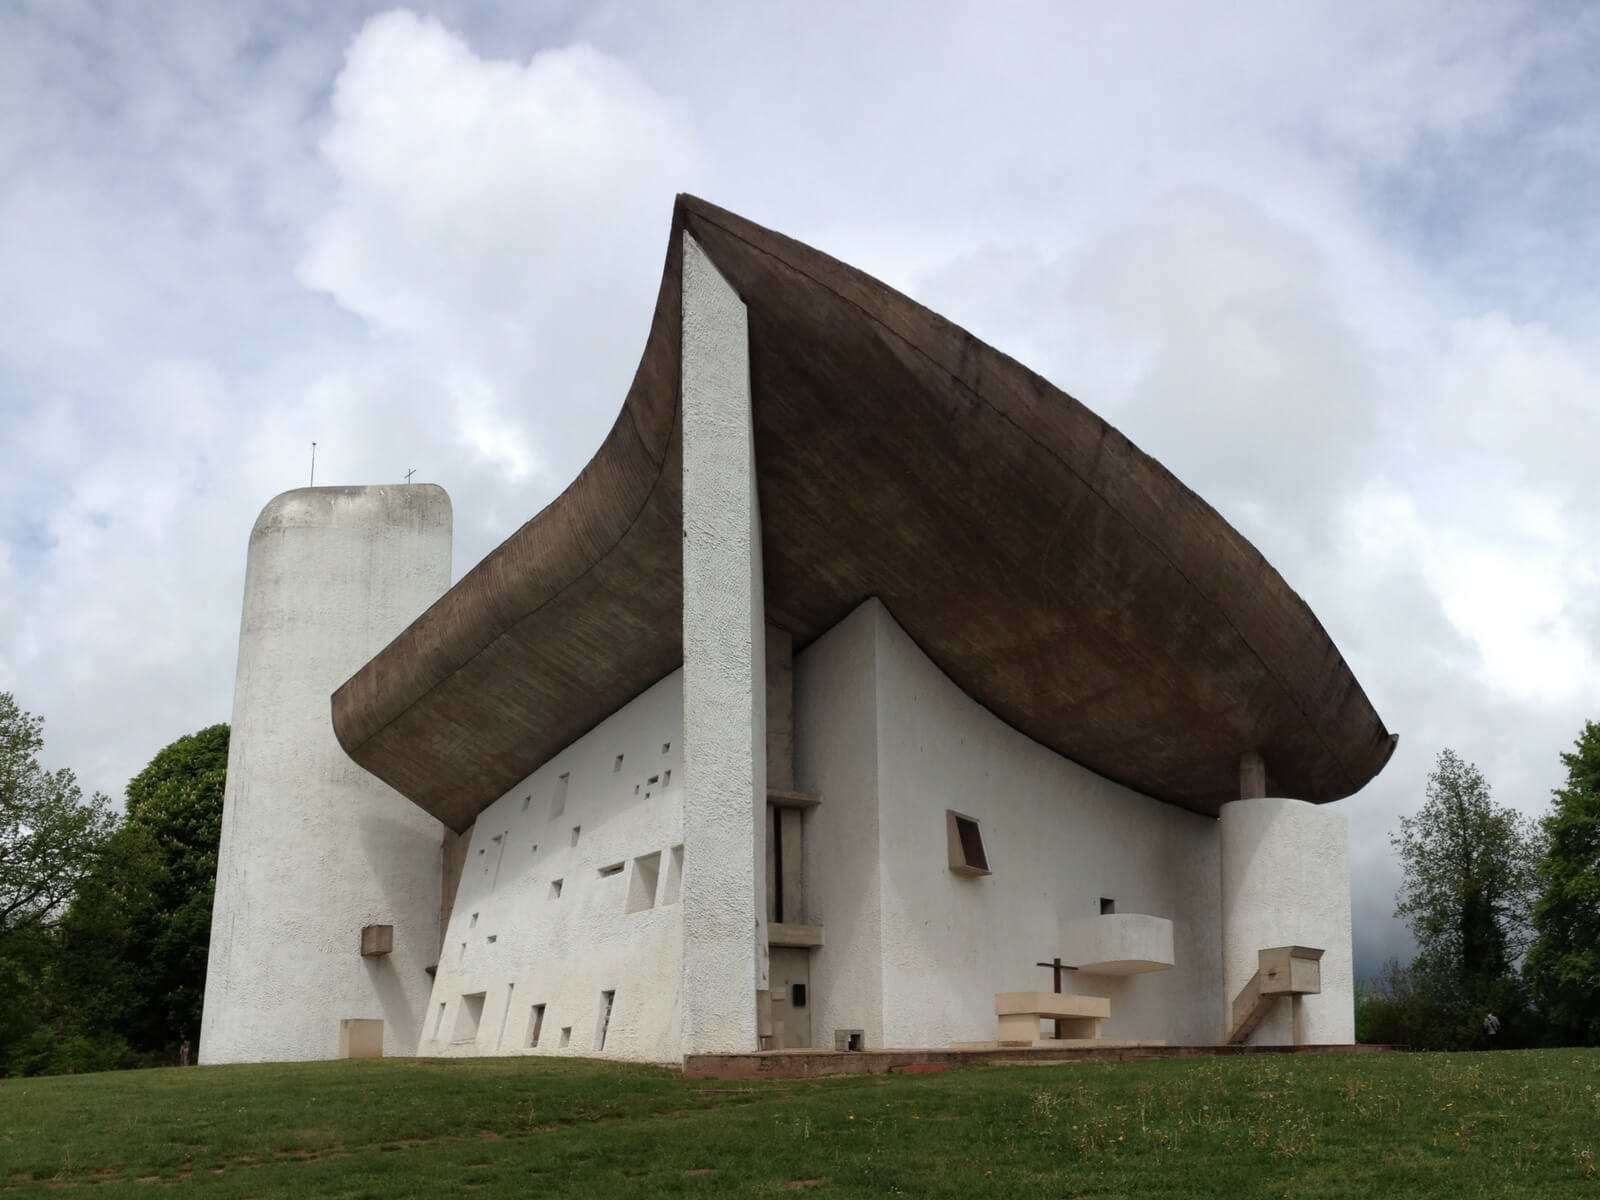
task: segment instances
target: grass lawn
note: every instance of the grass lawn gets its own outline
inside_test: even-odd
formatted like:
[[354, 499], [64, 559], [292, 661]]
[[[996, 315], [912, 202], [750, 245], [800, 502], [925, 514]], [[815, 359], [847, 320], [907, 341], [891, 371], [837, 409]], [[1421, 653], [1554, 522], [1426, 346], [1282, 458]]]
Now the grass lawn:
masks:
[[854, 1077], [754, 1084], [685, 1081], [665, 1070], [574, 1060], [387, 1061], [176, 1069], [0, 1082], [0, 1191], [27, 1193], [76, 1185], [102, 1195], [166, 1185], [209, 1196], [420, 1196], [466, 1192], [512, 1196], [664, 1196], [780, 1194], [801, 1190], [837, 1195], [1108, 1197], [1600, 1196], [1600, 1050], [1494, 1054], [1307, 1056], [974, 1068], [935, 1075]]

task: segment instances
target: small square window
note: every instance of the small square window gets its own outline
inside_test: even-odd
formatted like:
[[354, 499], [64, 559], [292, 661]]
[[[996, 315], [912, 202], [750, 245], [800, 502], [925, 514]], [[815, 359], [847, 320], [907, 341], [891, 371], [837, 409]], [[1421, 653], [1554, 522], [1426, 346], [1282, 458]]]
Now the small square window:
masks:
[[1099, 901], [1099, 910], [1101, 915], [1113, 915], [1116, 911], [1114, 898], [1101, 897]]
[[947, 839], [949, 869], [955, 873], [971, 877], [991, 875], [978, 819], [947, 809]]

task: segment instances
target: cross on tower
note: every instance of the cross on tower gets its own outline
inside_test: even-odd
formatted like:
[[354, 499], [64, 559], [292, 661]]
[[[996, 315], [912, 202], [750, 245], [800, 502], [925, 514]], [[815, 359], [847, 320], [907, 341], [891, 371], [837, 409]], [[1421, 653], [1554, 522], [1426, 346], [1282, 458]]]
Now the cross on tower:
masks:
[[408, 470], [405, 474], [405, 481], [408, 485], [411, 481], [412, 477], [415, 473], [415, 468]]

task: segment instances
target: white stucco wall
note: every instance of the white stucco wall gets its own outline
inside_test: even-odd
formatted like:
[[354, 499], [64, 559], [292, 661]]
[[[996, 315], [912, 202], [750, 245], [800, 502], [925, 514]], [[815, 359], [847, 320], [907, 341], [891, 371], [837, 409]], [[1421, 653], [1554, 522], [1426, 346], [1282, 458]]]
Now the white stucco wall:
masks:
[[[994, 994], [1003, 991], [1050, 990], [1050, 971], [1032, 965], [1058, 955], [1064, 923], [1098, 914], [1101, 897], [1114, 899], [1117, 913], [1147, 913], [1173, 921], [1174, 969], [1125, 977], [1067, 974], [1064, 990], [1110, 997], [1112, 1015], [1102, 1028], [1105, 1036], [1204, 1044], [1221, 1040], [1218, 822], [1152, 800], [1097, 776], [1018, 733], [961, 692], [913, 643], [878, 601], [872, 599], [796, 659], [796, 739], [798, 784], [825, 797], [807, 826], [807, 890], [826, 928], [826, 945], [812, 957], [814, 1043], [831, 1046], [833, 1028], [865, 1028], [869, 1046], [937, 1046], [995, 1038]], [[950, 808], [978, 819], [993, 874], [977, 879], [949, 871], [945, 811]]]
[[[561, 752], [483, 811], [474, 825], [430, 1003], [430, 1015], [415, 1052], [425, 1056], [544, 1054], [590, 1055], [667, 1063], [680, 1057], [683, 920], [680, 870], [673, 863], [683, 839], [682, 672], [663, 679]], [[660, 854], [650, 906], [629, 912], [637, 859]], [[462, 997], [479, 993], [486, 998], [474, 1038], [457, 1038]], [[601, 994], [615, 992], [604, 1050], [596, 1048]], [[545, 1005], [538, 1046], [528, 1046], [532, 1007]], [[621, 863], [622, 871], [602, 877], [599, 870]], [[561, 1046], [561, 1028], [571, 1028], [569, 1045]], [[560, 879], [560, 896], [552, 896], [552, 883]]]
[[884, 1046], [883, 1006], [882, 907], [879, 878], [877, 602], [859, 607], [804, 650], [794, 661], [795, 782], [798, 789], [822, 797], [822, 805], [803, 817], [803, 871], [807, 918], [824, 926], [825, 945], [811, 953], [809, 998], [814, 1046], [833, 1048], [835, 1029], [862, 1029], [868, 1046]]
[[[1020, 734], [960, 691], [880, 607], [878, 670], [885, 1033], [890, 1045], [940, 1045], [995, 1037], [994, 993], [1051, 988], [1051, 973], [1034, 965], [1059, 954], [1062, 923], [1098, 914], [1101, 897], [1113, 899], [1118, 913], [1145, 913], [1173, 921], [1174, 968], [1125, 978], [1068, 973], [1063, 990], [1109, 997], [1112, 1017], [1101, 1026], [1106, 1037], [1163, 1039], [1176, 1044], [1219, 1041], [1220, 953], [1218, 823], [1114, 784]], [[968, 879], [947, 870], [946, 807], [979, 819], [992, 875]]]
[[[1323, 806], [1281, 797], [1229, 802], [1221, 811], [1221, 884], [1224, 976], [1223, 1001], [1227, 1007], [1257, 970], [1259, 949], [1298, 944], [1325, 950], [1320, 964], [1321, 994], [1304, 997], [1304, 1038], [1310, 1044], [1348, 1044], [1354, 1042], [1353, 964], [1347, 822], [1343, 814]], [[1251, 1045], [1293, 1044], [1292, 1011], [1288, 1000], [1279, 1001], [1248, 1040]]]
[[[424, 970], [437, 950], [442, 825], [350, 760], [337, 743], [330, 720], [330, 694], [446, 590], [451, 567], [451, 508], [444, 490], [432, 485], [299, 489], [277, 497], [261, 512], [250, 537], [210, 952], [199, 1054], [201, 1063], [337, 1058], [341, 1018], [382, 1019], [385, 1054], [413, 1053], [431, 982]], [[360, 931], [367, 924], [394, 925], [394, 951], [379, 959], [359, 956]]]
[[684, 742], [685, 778], [683, 809], [685, 853], [682, 1053], [748, 1052], [758, 1048], [756, 992], [768, 984], [765, 915], [765, 627], [760, 530], [750, 400], [747, 319], [744, 304], [691, 237], [683, 235], [682, 349]]

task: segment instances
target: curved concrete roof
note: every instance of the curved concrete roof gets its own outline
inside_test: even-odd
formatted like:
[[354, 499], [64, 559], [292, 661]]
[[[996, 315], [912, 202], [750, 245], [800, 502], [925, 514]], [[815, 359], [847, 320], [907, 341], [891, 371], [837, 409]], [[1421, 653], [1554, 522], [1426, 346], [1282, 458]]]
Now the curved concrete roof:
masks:
[[874, 594], [954, 682], [1014, 727], [1069, 758], [1148, 795], [1206, 814], [1239, 795], [1239, 756], [1254, 749], [1266, 758], [1271, 792], [1323, 803], [1356, 792], [1384, 766], [1395, 743], [1316, 617], [1258, 552], [1207, 504], [1105, 422], [1044, 379], [898, 292], [826, 255], [692, 197], [680, 196], [650, 335], [618, 420], [595, 457], [562, 495], [504, 542], [333, 696], [334, 729], [351, 757], [458, 831], [526, 774], [681, 663], [680, 234], [689, 232], [747, 304], [768, 620], [792, 631], [798, 649]]

